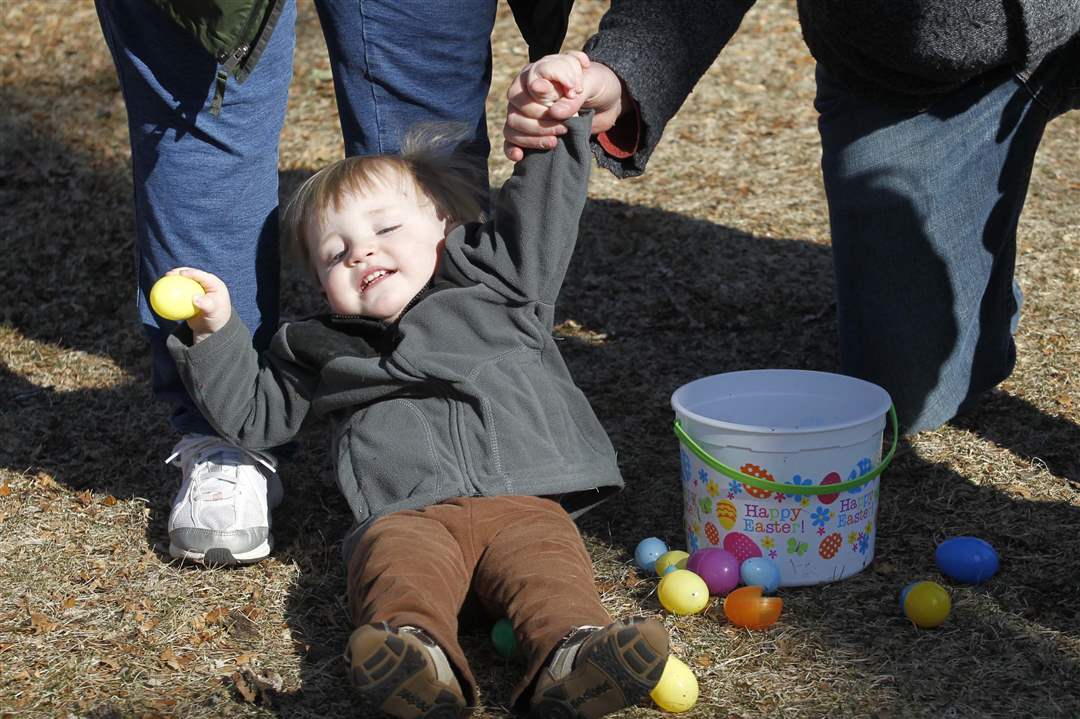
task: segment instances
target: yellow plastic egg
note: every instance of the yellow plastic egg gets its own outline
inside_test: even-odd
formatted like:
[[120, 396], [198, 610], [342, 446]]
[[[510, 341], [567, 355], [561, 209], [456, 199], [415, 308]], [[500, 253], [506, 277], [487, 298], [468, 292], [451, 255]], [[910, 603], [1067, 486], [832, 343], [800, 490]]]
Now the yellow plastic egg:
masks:
[[192, 303], [192, 298], [206, 293], [200, 284], [194, 280], [180, 275], [168, 275], [159, 279], [151, 288], [149, 299], [152, 308], [157, 315], [168, 320], [178, 321], [189, 319], [200, 312]]
[[661, 555], [656, 561], [654, 566], [658, 575], [662, 577], [668, 573], [677, 569], [685, 569], [689, 555], [687, 552], [679, 550], [671, 550]]
[[943, 586], [931, 581], [922, 581], [915, 584], [906, 589], [903, 605], [904, 612], [913, 623], [922, 628], [934, 628], [945, 622], [951, 610], [951, 598]]
[[659, 681], [650, 693], [651, 698], [663, 710], [675, 713], [685, 712], [694, 706], [698, 698], [699, 690], [698, 683], [695, 676], [686, 664], [673, 655], [669, 655]]
[[689, 570], [681, 569], [676, 569], [663, 577], [658, 586], [657, 592], [660, 602], [666, 609], [674, 614], [683, 615], [695, 614], [703, 610], [709, 601], [709, 588], [703, 579]]

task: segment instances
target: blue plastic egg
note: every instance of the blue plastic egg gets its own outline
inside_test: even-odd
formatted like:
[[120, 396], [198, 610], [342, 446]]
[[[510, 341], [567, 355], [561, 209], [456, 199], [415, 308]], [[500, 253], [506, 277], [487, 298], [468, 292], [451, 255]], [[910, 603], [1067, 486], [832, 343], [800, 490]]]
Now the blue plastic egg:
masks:
[[639, 569], [650, 573], [654, 571], [655, 563], [658, 558], [669, 551], [667, 546], [661, 539], [654, 537], [649, 537], [640, 541], [635, 551], [635, 563]]
[[902, 612], [905, 608], [906, 599], [910, 591], [919, 581], [913, 581], [906, 585], [902, 590], [899, 596], [899, 602]]
[[776, 565], [771, 561], [762, 557], [753, 557], [745, 560], [740, 567], [740, 577], [743, 584], [749, 586], [761, 586], [764, 594], [774, 594], [780, 586], [780, 572]]
[[936, 548], [935, 559], [941, 572], [955, 581], [970, 584], [978, 584], [989, 580], [999, 569], [999, 557], [991, 545], [982, 539], [969, 536], [960, 536], [945, 540]]

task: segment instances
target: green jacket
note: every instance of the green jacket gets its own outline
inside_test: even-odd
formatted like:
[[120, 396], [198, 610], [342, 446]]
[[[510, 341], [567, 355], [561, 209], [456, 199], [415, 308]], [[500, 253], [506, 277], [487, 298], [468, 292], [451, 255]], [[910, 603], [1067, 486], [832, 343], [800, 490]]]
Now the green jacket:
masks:
[[[220, 110], [228, 75], [232, 74], [239, 82], [243, 82], [254, 68], [280, 16], [285, 0], [150, 0], [199, 42], [218, 63], [217, 89], [210, 113], [217, 115]], [[530, 61], [559, 50], [565, 35], [573, 0], [508, 0], [516, 22], [529, 48]]]
[[569, 131], [552, 151], [527, 154], [500, 190], [492, 221], [462, 225], [448, 235], [433, 281], [412, 300], [397, 322], [386, 323], [363, 317], [331, 315], [281, 325], [265, 353], [255, 353], [247, 330], [234, 314], [225, 327], [196, 345], [184, 323], [168, 339], [168, 348], [195, 403], [222, 438], [251, 449], [267, 449], [289, 441], [317, 417], [330, 421], [328, 436], [336, 480], [355, 517], [356, 527], [343, 544], [347, 556], [369, 522], [388, 513], [427, 506], [457, 496], [534, 495], [555, 498], [574, 516], [623, 487], [613, 447], [587, 399], [573, 381], [553, 336], [554, 306], [575, 246], [592, 160], [588, 145], [591, 113], [567, 121]]

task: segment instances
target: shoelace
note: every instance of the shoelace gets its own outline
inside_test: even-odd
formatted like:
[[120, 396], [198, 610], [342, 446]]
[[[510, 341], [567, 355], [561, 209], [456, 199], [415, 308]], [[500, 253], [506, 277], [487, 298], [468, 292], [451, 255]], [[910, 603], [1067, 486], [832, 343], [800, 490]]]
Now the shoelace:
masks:
[[577, 656], [586, 639], [602, 627], [587, 624], [576, 628], [559, 643], [548, 664], [548, 669], [557, 680], [566, 676], [572, 669], [576, 661]]
[[272, 473], [276, 473], [276, 462], [271, 455], [257, 450], [249, 450], [230, 443], [217, 437], [202, 435], [191, 435], [183, 437], [174, 447], [172, 454], [165, 460], [165, 464], [174, 464], [178, 456], [182, 464], [188, 464], [187, 457], [191, 458], [190, 465], [196, 465], [208, 462], [211, 457], [217, 456], [225, 460], [241, 464], [246, 458], [264, 467]]

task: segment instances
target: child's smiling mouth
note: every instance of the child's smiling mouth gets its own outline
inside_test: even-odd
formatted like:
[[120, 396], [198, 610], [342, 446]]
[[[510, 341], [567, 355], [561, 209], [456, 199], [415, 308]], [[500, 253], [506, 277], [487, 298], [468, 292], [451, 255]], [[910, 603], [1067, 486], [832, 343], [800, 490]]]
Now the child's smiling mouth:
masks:
[[395, 273], [394, 271], [379, 268], [373, 271], [364, 276], [360, 285], [360, 293], [364, 294], [371, 286]]

